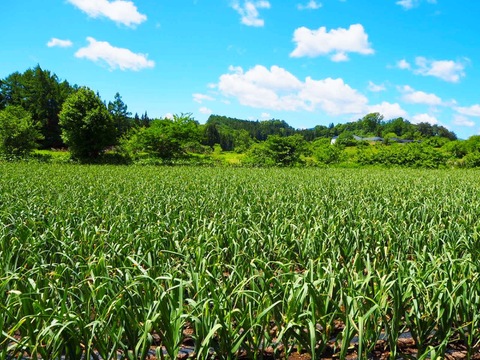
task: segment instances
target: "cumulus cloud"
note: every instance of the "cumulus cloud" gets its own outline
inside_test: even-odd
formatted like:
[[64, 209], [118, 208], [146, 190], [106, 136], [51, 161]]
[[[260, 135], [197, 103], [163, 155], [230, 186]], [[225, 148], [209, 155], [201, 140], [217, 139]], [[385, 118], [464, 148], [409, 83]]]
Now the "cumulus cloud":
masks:
[[369, 81], [369, 83], [368, 87], [369, 91], [374, 92], [381, 92], [386, 90], [386, 88], [384, 84], [376, 84], [371, 81]]
[[264, 27], [264, 20], [260, 18], [260, 15], [258, 9], [269, 9], [271, 6], [269, 2], [264, 0], [258, 1], [244, 1], [242, 6], [238, 0], [234, 0], [232, 4], [232, 8], [238, 12], [241, 17], [241, 23], [248, 26], [260, 27]]
[[403, 86], [400, 90], [403, 94], [402, 98], [405, 102], [413, 104], [424, 104], [432, 106], [442, 105], [444, 104], [441, 98], [436, 95], [432, 93], [428, 93], [421, 91], [417, 91], [409, 86]]
[[397, 62], [396, 67], [403, 70], [411, 70], [415, 74], [425, 76], [433, 76], [445, 81], [455, 83], [459, 82], [461, 78], [465, 77], [465, 64], [469, 60], [464, 58], [464, 61], [442, 60], [431, 60], [421, 56], [415, 57], [415, 63], [416, 67], [412, 68], [411, 64], [404, 59]]
[[439, 123], [439, 121], [435, 117], [425, 113], [423, 114], [418, 114], [412, 117], [412, 123], [416, 124], [423, 123], [428, 123], [432, 125], [435, 125]]
[[108, 64], [111, 70], [117, 69], [138, 71], [145, 68], [153, 68], [155, 65], [154, 61], [148, 59], [146, 54], [134, 53], [130, 50], [125, 48], [120, 48], [112, 46], [108, 42], [98, 41], [91, 37], [87, 37], [87, 41], [89, 42], [88, 46], [79, 49], [74, 55], [78, 58], [84, 58], [96, 62], [102, 61]]
[[368, 36], [361, 24], [353, 24], [347, 29], [343, 28], [333, 29], [327, 31], [326, 27], [321, 27], [317, 30], [312, 30], [305, 27], [297, 28], [294, 32], [293, 40], [296, 44], [296, 47], [290, 55], [292, 57], [314, 57], [327, 55], [331, 55], [331, 61], [344, 61], [348, 60], [348, 53], [358, 53], [364, 55], [374, 54], [374, 51], [368, 41]]
[[453, 118], [453, 124], [459, 126], [472, 127], [476, 125], [476, 123], [465, 116], [457, 114], [455, 114]]
[[241, 67], [230, 67], [229, 73], [220, 76], [218, 89], [223, 96], [236, 98], [240, 104], [251, 107], [275, 110], [295, 111], [304, 110], [309, 111], [322, 110], [331, 115], [352, 114], [362, 114], [367, 108], [368, 99], [344, 82], [341, 78], [335, 79], [329, 78], [318, 80], [307, 77], [303, 82], [284, 69], [274, 65], [269, 69], [260, 65], [258, 65], [245, 72]]
[[92, 18], [105, 17], [117, 23], [125, 25], [129, 27], [133, 27], [147, 20], [147, 16], [140, 13], [135, 5], [132, 1], [120, 0], [115, 0], [111, 1], [105, 0], [66, 0], [71, 4], [78, 8]]
[[196, 93], [194, 94], [193, 95], [193, 100], [198, 103], [203, 103], [203, 101], [211, 101], [215, 100], [214, 98], [210, 96], [205, 94]]
[[383, 115], [385, 119], [394, 119], [400, 117], [405, 117], [407, 116], [407, 112], [397, 103], [382, 102], [382, 103], [374, 105], [369, 106], [367, 112], [370, 113], [375, 113], [377, 112]]
[[70, 47], [74, 44], [69, 40], [63, 40], [56, 38], [52, 38], [47, 44], [48, 47], [61, 47], [63, 48]]
[[410, 69], [411, 67], [410, 63], [408, 62], [404, 59], [400, 60], [399, 60], [396, 65], [399, 69], [404, 69], [402, 70]]
[[300, 10], [314, 10], [318, 9], [322, 7], [322, 4], [314, 0], [310, 0], [308, 3], [304, 4], [298, 4], [297, 7]]
[[[396, 3], [396, 4], [401, 6], [402, 7], [406, 10], [409, 10], [415, 7], [419, 6], [419, 4], [423, 1], [421, 0], [398, 0]], [[437, 2], [437, 0], [426, 0], [426, 2], [432, 4], [436, 4]]]
[[451, 60], [429, 60], [423, 57], [417, 57], [415, 61], [418, 68], [413, 72], [425, 76], [433, 76], [441, 79], [445, 81], [454, 83], [459, 82], [460, 78], [465, 77], [465, 64]]
[[480, 117], [480, 105], [476, 104], [469, 107], [456, 107], [455, 109], [458, 113], [462, 115], [469, 116]]
[[261, 118], [264, 120], [270, 119], [272, 118], [270, 113], [264, 112], [261, 114]]
[[201, 107], [199, 110], [199, 112], [203, 114], [210, 115], [213, 113], [212, 110], [206, 107]]

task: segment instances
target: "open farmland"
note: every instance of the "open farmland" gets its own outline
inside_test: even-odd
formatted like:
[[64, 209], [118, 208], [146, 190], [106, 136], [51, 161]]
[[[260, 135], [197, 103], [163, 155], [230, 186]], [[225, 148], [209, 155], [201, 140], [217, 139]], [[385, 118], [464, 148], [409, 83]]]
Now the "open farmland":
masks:
[[359, 358], [405, 358], [415, 352], [417, 358], [443, 358], [449, 356], [474, 359], [479, 357], [480, 310], [480, 188], [480, 171], [447, 171], [350, 169], [245, 169], [177, 167], [126, 167], [24, 164], [0, 164], [0, 357], [61, 358], [125, 359], [170, 358], [189, 355], [200, 359], [269, 358], [292, 357], [343, 358], [357, 353]]

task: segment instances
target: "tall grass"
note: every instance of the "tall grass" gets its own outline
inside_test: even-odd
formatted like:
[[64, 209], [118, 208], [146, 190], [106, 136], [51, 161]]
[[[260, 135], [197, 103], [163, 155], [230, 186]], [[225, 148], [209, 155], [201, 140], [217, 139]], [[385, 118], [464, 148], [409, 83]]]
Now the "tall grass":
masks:
[[319, 359], [329, 348], [344, 358], [353, 346], [361, 358], [367, 358], [376, 345], [385, 347], [393, 360], [401, 351], [396, 340], [403, 333], [408, 331], [416, 342], [417, 358], [442, 357], [451, 341], [463, 344], [469, 359], [479, 352], [480, 327], [479, 238], [480, 190], [479, 171], [462, 171], [310, 169], [257, 169], [128, 167], [37, 164], [0, 164], [0, 357], [27, 355], [33, 359], [78, 359], [83, 355], [97, 359], [145, 359], [154, 348], [158, 358], [172, 359], [179, 355], [187, 327], [193, 331], [196, 358], [234, 359], [243, 356], [260, 360], [270, 348], [273, 352], [304, 351]]

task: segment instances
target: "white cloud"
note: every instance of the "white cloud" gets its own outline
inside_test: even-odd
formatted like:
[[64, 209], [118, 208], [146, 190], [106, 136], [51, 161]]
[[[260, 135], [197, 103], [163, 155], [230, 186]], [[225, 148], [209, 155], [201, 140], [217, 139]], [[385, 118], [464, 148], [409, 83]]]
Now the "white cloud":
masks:
[[174, 119], [174, 115], [171, 113], [167, 113], [164, 115], [164, 119], [174, 120], [172, 119]]
[[343, 79], [336, 79], [328, 78], [321, 80], [315, 80], [309, 77], [301, 81], [284, 69], [274, 66], [268, 69], [262, 65], [258, 65], [246, 72], [240, 67], [230, 67], [230, 72], [221, 76], [217, 87], [223, 96], [236, 98], [243, 105], [258, 108], [277, 110], [295, 111], [302, 110], [313, 111], [320, 109], [331, 115], [352, 114], [360, 114], [367, 110], [368, 99], [350, 86], [344, 83]]
[[271, 6], [269, 2], [264, 0], [258, 1], [244, 1], [242, 6], [238, 0], [234, 0], [232, 4], [232, 8], [238, 12], [241, 17], [241, 23], [248, 26], [260, 27], [264, 26], [264, 20], [259, 17], [260, 15], [258, 9], [269, 9]]
[[424, 104], [432, 106], [440, 105], [444, 104], [441, 98], [436, 95], [432, 93], [428, 93], [421, 91], [416, 91], [409, 86], [403, 86], [400, 90], [403, 94], [402, 98], [405, 102], [415, 104]]
[[463, 63], [450, 60], [429, 60], [423, 57], [418, 57], [414, 60], [418, 68], [414, 70], [414, 73], [419, 74], [425, 76], [433, 76], [441, 79], [448, 82], [459, 82], [460, 78], [465, 77], [465, 71], [464, 73], [465, 66]]
[[214, 98], [210, 96], [205, 94], [196, 93], [194, 94], [193, 95], [193, 100], [196, 102], [201, 104], [204, 101], [211, 101], [215, 100]]
[[314, 80], [307, 76], [304, 87], [300, 94], [300, 98], [306, 105], [306, 109], [312, 111], [319, 108], [331, 115], [352, 114], [364, 112], [368, 99], [357, 91], [348, 85], [340, 78], [336, 79], [328, 78], [321, 80]]
[[368, 41], [368, 36], [361, 24], [354, 24], [347, 29], [343, 28], [333, 29], [327, 32], [326, 27], [321, 27], [317, 30], [311, 30], [305, 27], [297, 28], [294, 32], [293, 40], [296, 44], [296, 47], [290, 55], [292, 57], [313, 57], [332, 54], [330, 58], [334, 61], [343, 61], [348, 60], [348, 53], [357, 53], [366, 55], [375, 53]]
[[128, 49], [115, 47], [109, 44], [108, 42], [98, 41], [91, 37], [88, 37], [89, 46], [80, 49], [74, 54], [78, 58], [85, 58], [89, 60], [97, 62], [99, 61], [103, 61], [108, 64], [111, 70], [119, 68], [121, 70], [132, 70], [137, 71], [146, 68], [153, 68], [155, 65], [154, 61], [148, 60], [146, 55], [138, 53], [134, 53]]
[[331, 56], [331, 60], [334, 62], [341, 62], [348, 61], [349, 59], [346, 53], [342, 52], [339, 52]]
[[272, 118], [270, 113], [264, 112], [261, 114], [261, 118], [264, 120], [270, 119]]
[[457, 114], [455, 114], [454, 117], [453, 124], [456, 125], [461, 126], [472, 127], [476, 125], [476, 123], [465, 116]]
[[69, 40], [63, 40], [56, 38], [52, 38], [47, 44], [48, 47], [61, 47], [63, 48], [70, 47], [74, 44]]
[[206, 107], [201, 107], [199, 110], [199, 112], [203, 114], [210, 115], [213, 113], [212, 110]]
[[405, 117], [407, 116], [407, 112], [397, 103], [382, 102], [381, 104], [373, 105], [368, 107], [368, 113], [373, 113], [377, 112], [384, 116], [384, 118], [388, 120], [390, 119], [394, 119], [400, 117]]
[[[396, 4], [401, 6], [402, 7], [406, 10], [408, 10], [418, 6], [423, 1], [421, 0], [398, 0], [396, 3]], [[426, 2], [431, 4], [435, 4], [438, 2], [435, 0], [426, 0]]]
[[115, 0], [111, 1], [105, 0], [66, 0], [84, 12], [92, 18], [105, 17], [117, 23], [123, 24], [130, 27], [133, 27], [147, 20], [147, 16], [138, 12], [138, 9], [132, 1], [120, 0]]
[[384, 84], [376, 84], [371, 81], [369, 81], [369, 83], [368, 87], [369, 91], [374, 92], [381, 92], [386, 90], [386, 88]]
[[412, 122], [415, 124], [424, 123], [428, 123], [432, 125], [435, 125], [439, 123], [439, 122], [435, 117], [425, 113], [423, 114], [418, 114], [414, 116], [413, 115]]
[[310, 0], [307, 4], [298, 4], [297, 7], [300, 10], [314, 10], [318, 9], [322, 7], [322, 4], [314, 0]]
[[399, 69], [404, 69], [402, 70], [410, 69], [411, 67], [410, 63], [408, 62], [404, 59], [403, 59], [399, 61], [398, 61], [396, 65]]
[[468, 116], [480, 117], [480, 105], [476, 104], [469, 107], [456, 107], [455, 109], [458, 113], [463, 115]]

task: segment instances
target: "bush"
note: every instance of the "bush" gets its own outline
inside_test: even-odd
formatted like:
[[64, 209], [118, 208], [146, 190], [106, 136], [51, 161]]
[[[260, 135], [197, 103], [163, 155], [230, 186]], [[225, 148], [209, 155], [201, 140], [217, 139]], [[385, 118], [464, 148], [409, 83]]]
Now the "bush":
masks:
[[474, 152], [467, 154], [463, 159], [463, 163], [465, 167], [471, 168], [476, 167], [480, 167], [480, 152]]
[[4, 110], [0, 111], [0, 153], [7, 157], [22, 157], [29, 154], [34, 149], [37, 147], [37, 141], [43, 139], [39, 129], [39, 124], [34, 122], [30, 114], [20, 106], [7, 106]]
[[358, 163], [362, 165], [374, 165], [397, 166], [420, 168], [438, 168], [446, 165], [448, 156], [441, 152], [425, 144], [410, 143], [402, 145], [398, 144], [386, 146], [385, 145], [366, 150], [359, 151], [357, 157]]

